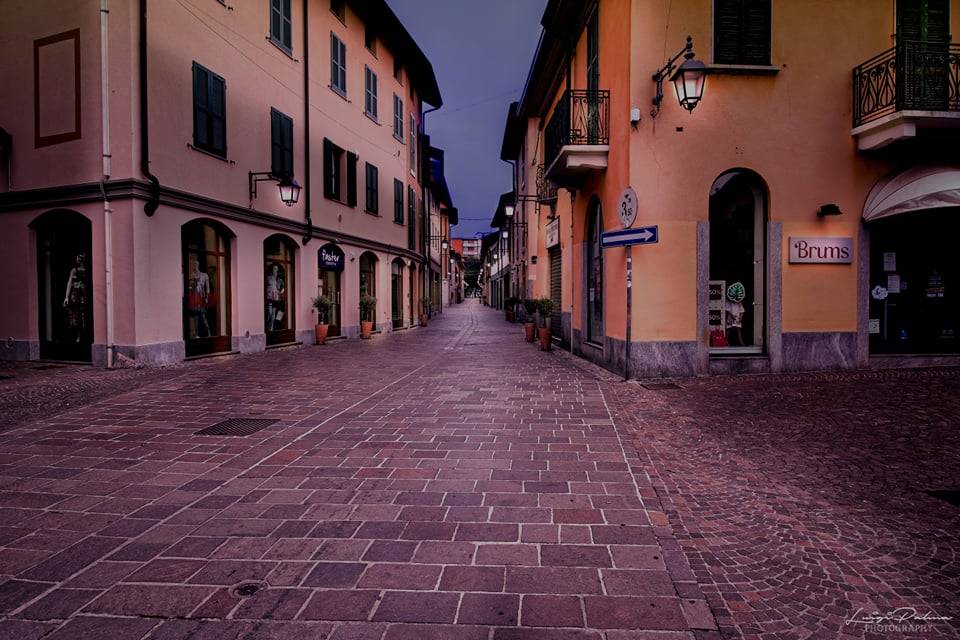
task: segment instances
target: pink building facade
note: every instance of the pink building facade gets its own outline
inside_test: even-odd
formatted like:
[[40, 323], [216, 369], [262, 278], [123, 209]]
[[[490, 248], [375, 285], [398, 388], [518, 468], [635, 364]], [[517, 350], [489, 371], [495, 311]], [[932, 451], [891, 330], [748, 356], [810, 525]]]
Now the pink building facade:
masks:
[[[257, 351], [275, 345], [312, 342], [317, 317], [310, 300], [321, 294], [331, 299], [330, 336], [358, 336], [360, 296], [376, 296], [375, 329], [386, 332], [416, 325], [416, 303], [427, 280], [424, 267], [427, 238], [421, 134], [424, 104], [442, 104], [431, 64], [383, 1], [269, 0], [231, 3], [214, 0], [86, 0], [66, 4], [52, 0], [8, 2], [0, 51], [6, 95], [0, 103], [0, 230], [4, 246], [0, 284], [12, 303], [0, 311], [0, 359], [49, 359], [111, 364], [120, 356], [150, 365], [210, 354]], [[301, 187], [295, 203], [282, 201], [280, 183]]]

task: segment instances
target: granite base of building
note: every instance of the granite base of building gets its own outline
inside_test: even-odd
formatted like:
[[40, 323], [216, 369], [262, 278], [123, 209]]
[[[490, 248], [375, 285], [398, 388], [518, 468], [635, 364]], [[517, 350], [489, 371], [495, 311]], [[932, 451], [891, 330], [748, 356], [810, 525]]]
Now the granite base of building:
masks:
[[185, 358], [185, 344], [183, 340], [143, 345], [115, 345], [115, 352], [139, 364], [147, 366], [160, 366], [182, 362]]
[[26, 361], [39, 359], [39, 341], [15, 340], [11, 338], [6, 340], [0, 348], [0, 360], [9, 361]]
[[782, 371], [794, 371], [840, 369], [848, 369], [866, 365], [858, 357], [858, 336], [856, 332], [783, 332], [782, 337]]
[[[629, 364], [629, 378], [686, 377], [698, 375], [698, 352], [697, 343], [692, 341], [665, 341], [663, 342], [632, 342], [630, 346]], [[627, 346], [626, 341], [605, 336], [603, 345], [582, 341], [580, 330], [574, 329], [572, 335], [574, 353], [618, 375], [627, 375]]]

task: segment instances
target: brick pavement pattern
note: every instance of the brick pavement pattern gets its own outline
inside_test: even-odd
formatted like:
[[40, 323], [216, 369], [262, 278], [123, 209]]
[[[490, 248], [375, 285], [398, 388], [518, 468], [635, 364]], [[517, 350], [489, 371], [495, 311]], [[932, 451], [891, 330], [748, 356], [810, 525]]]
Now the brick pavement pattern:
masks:
[[[620, 431], [627, 432], [640, 457], [634, 471], [651, 480], [653, 493], [643, 493], [652, 523], [670, 523], [676, 540], [663, 541], [668, 550], [678, 542], [715, 615], [722, 637], [758, 640], [817, 638], [960, 638], [960, 507], [927, 494], [929, 490], [960, 489], [960, 369], [870, 371], [680, 380], [680, 389], [650, 390], [635, 382], [607, 385], [604, 389]], [[873, 631], [846, 621], [858, 611], [890, 613], [900, 606], [951, 617], [950, 621], [906, 624]]]
[[[675, 640], [711, 636], [714, 620], [669, 525], [652, 518], [644, 500], [656, 494], [649, 478], [630, 472], [645, 463], [608, 412], [601, 378], [565, 358], [539, 352], [499, 315], [472, 302], [451, 309], [427, 328], [360, 342], [270, 352], [203, 366], [188, 366], [176, 376], [58, 415], [26, 422], [0, 435], [0, 640], [137, 639], [171, 640], [308, 639], [538, 639]], [[228, 417], [276, 418], [276, 424], [247, 437], [199, 436], [195, 432]]]

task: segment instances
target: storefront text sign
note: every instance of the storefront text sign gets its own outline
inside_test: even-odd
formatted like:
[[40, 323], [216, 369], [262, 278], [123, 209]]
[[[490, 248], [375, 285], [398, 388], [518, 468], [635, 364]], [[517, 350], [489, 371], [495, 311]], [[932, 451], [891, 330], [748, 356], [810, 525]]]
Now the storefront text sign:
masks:
[[559, 244], [559, 217], [546, 225], [545, 230], [545, 244], [546, 248], [550, 248]]
[[853, 239], [849, 237], [790, 237], [789, 242], [789, 263], [829, 263], [848, 264], [853, 262]]
[[337, 249], [328, 247], [322, 247], [319, 251], [319, 268], [332, 271], [343, 271], [344, 265], [344, 254]]

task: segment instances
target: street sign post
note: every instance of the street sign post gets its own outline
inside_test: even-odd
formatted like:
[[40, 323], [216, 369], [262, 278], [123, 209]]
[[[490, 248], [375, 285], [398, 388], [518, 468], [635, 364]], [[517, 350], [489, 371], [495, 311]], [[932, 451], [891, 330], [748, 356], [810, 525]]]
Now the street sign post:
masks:
[[605, 248], [634, 245], [637, 244], [654, 244], [659, 242], [658, 225], [634, 228], [618, 231], [609, 231], [601, 233], [601, 246]]

